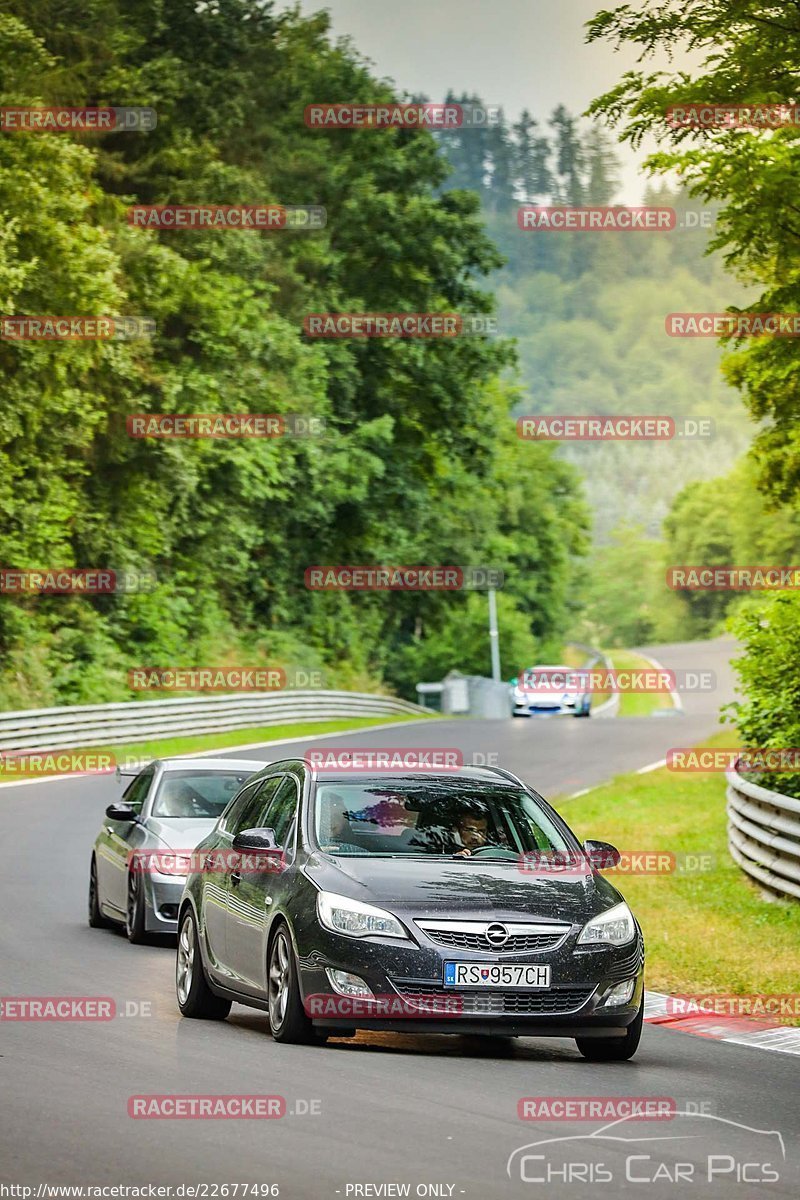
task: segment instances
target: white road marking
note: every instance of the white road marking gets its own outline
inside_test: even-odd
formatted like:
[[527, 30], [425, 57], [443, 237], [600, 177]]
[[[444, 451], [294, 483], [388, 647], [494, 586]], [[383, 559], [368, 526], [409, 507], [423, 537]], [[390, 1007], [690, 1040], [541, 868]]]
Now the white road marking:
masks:
[[666, 759], [662, 759], [636, 770], [636, 775], [643, 775], [666, 766], [667, 761]]

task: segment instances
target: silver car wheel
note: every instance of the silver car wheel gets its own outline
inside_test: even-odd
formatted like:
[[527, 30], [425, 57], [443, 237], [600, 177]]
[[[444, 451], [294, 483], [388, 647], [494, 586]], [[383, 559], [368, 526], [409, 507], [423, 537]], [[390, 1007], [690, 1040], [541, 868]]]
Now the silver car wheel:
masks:
[[194, 923], [191, 916], [187, 916], [182, 927], [179, 940], [176, 969], [176, 979], [178, 999], [181, 1004], [185, 1004], [192, 986], [194, 971], [195, 949], [196, 945]]
[[277, 934], [272, 948], [269, 971], [268, 995], [270, 1023], [273, 1029], [280, 1028], [285, 1017], [289, 997], [290, 979], [290, 951], [285, 933], [281, 929]]

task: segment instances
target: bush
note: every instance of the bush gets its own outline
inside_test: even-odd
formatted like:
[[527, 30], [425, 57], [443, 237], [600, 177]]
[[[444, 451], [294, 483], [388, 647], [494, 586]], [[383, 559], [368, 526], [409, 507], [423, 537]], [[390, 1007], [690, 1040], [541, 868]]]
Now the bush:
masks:
[[[800, 593], [783, 592], [747, 603], [730, 622], [730, 628], [742, 644], [745, 652], [733, 662], [742, 686], [743, 700], [727, 706], [730, 719], [735, 722], [743, 744], [749, 747], [774, 749], [800, 748], [800, 606]], [[800, 799], [800, 772], [748, 776], [752, 781]]]

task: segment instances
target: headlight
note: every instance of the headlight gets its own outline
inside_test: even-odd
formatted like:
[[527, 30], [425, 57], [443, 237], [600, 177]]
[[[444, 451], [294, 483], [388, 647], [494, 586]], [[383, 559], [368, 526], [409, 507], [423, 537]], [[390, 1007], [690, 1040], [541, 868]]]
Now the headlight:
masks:
[[317, 914], [322, 925], [333, 932], [353, 937], [389, 937], [406, 939], [408, 936], [400, 923], [393, 915], [379, 908], [333, 893], [322, 891], [317, 894]]
[[623, 902], [592, 919], [585, 925], [578, 938], [578, 944], [601, 944], [624, 945], [633, 939], [636, 931], [633, 917], [627, 905]]
[[153, 859], [152, 868], [162, 875], [186, 877], [192, 870], [192, 856], [190, 855], [167, 852], [159, 852]]

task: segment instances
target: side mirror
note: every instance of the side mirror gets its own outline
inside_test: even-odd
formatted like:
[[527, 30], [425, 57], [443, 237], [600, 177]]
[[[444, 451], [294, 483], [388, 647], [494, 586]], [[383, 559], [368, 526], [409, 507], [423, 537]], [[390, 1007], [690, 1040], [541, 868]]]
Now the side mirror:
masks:
[[128, 805], [124, 803], [116, 803], [108, 806], [105, 811], [105, 815], [111, 819], [123, 822], [136, 822], [138, 819], [138, 814]]
[[270, 828], [252, 828], [238, 832], [235, 836], [232, 843], [232, 849], [238, 851], [252, 851], [281, 853], [281, 848], [277, 845], [274, 829]]
[[270, 871], [282, 871], [284, 864], [284, 850], [277, 844], [274, 828], [253, 828], [241, 831], [235, 835], [232, 844], [232, 850], [243, 856], [240, 863], [235, 869], [240, 873], [248, 873], [257, 874]]
[[587, 854], [590, 865], [597, 870], [608, 870], [618, 865], [621, 859], [621, 855], [618, 849], [611, 844], [603, 841], [589, 840], [583, 842], [583, 848]]

